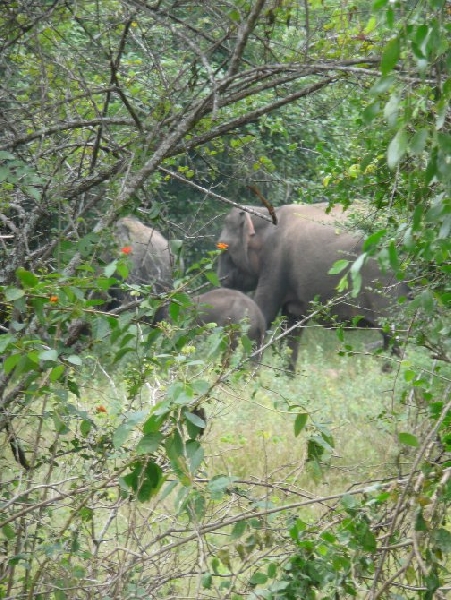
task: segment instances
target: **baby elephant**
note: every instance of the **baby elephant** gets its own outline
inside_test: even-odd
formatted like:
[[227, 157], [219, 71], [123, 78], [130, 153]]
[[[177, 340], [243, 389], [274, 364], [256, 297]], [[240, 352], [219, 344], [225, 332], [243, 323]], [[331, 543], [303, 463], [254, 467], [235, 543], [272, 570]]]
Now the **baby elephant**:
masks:
[[[248, 328], [246, 332], [247, 337], [255, 343], [258, 348], [262, 345], [266, 329], [265, 321], [261, 310], [253, 300], [245, 294], [237, 290], [222, 288], [218, 288], [199, 295], [194, 298], [194, 304], [196, 308], [196, 319], [197, 323], [204, 325], [208, 323], [215, 323], [219, 326], [224, 326], [232, 324], [238, 324], [243, 321], [248, 324]], [[236, 347], [236, 340], [234, 344]]]

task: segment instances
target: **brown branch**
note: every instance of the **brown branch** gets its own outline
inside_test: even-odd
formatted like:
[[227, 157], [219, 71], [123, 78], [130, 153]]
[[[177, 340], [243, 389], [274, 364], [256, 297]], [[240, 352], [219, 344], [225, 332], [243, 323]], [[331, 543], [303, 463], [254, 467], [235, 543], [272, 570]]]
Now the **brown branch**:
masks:
[[[253, 6], [246, 21], [239, 26], [238, 33], [238, 37], [233, 54], [232, 55], [228, 72], [228, 78], [234, 76], [238, 71], [247, 42], [250, 35], [254, 29], [258, 18], [265, 4], [265, 0], [257, 0]], [[220, 91], [224, 89], [225, 81], [220, 87]]]
[[160, 166], [159, 170], [169, 176], [190, 186], [208, 196], [212, 198], [216, 199], [233, 207], [244, 209], [251, 214], [258, 216], [265, 220], [271, 222], [271, 219], [253, 210], [248, 207], [244, 207], [240, 204], [233, 201], [226, 197], [221, 195], [214, 192], [209, 189], [203, 187], [175, 172]]
[[336, 77], [329, 77], [317, 83], [307, 87], [299, 91], [284, 97], [230, 121], [226, 123], [210, 129], [203, 134], [190, 139], [173, 147], [170, 154], [164, 158], [166, 158], [183, 152], [204, 144], [218, 137], [239, 129], [245, 125], [256, 121], [262, 116], [276, 110], [301, 98], [312, 94], [336, 81]]
[[275, 210], [271, 203], [267, 200], [256, 186], [251, 185], [247, 187], [259, 198], [262, 203], [264, 207], [266, 207], [272, 219], [273, 224], [276, 225], [278, 224], [277, 214], [276, 216]]

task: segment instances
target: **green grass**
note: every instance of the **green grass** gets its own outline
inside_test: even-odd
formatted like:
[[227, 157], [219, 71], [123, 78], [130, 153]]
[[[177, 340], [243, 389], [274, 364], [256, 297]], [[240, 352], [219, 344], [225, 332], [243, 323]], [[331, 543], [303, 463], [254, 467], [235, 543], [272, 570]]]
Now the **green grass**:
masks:
[[[298, 372], [294, 378], [283, 373], [284, 360], [268, 351], [255, 378], [236, 389], [223, 387], [207, 410], [210, 421], [205, 440], [210, 455], [209, 464], [213, 472], [224, 472], [243, 477], [282, 479], [286, 477], [316, 492], [325, 488], [339, 492], [359, 480], [378, 479], [397, 473], [397, 445], [389, 416], [400, 407], [399, 394], [404, 381], [396, 366], [391, 373], [382, 373], [383, 357], [365, 356], [365, 343], [379, 339], [376, 332], [355, 332], [347, 334], [346, 341], [360, 354], [339, 356], [339, 351], [342, 346], [333, 332], [322, 328], [315, 328], [306, 332], [302, 340], [298, 363]], [[324, 470], [324, 481], [316, 482], [306, 467], [305, 439], [315, 424], [330, 429], [335, 445], [330, 466]], [[307, 430], [296, 437], [293, 432], [296, 412], [308, 412]], [[299, 405], [297, 411], [287, 409], [289, 405]]]
[[[204, 437], [205, 461], [192, 488], [177, 487], [169, 496], [142, 504], [120, 495], [117, 483], [121, 465], [134, 457], [134, 448], [142, 433], [138, 425], [124, 444], [105, 459], [98, 453], [102, 436], [111, 437], [126, 411], [147, 411], [164, 396], [167, 382], [153, 370], [138, 395], [129, 396], [123, 372], [89, 371], [81, 398], [69, 397], [70, 410], [59, 417], [67, 424], [67, 431], [59, 430], [54, 411], [59, 405], [57, 399], [36, 401], [25, 428], [20, 431], [21, 440], [31, 449], [36, 438], [36, 415], [44, 415], [38, 457], [49, 457], [53, 451], [61, 454], [30, 474], [30, 481], [17, 479], [17, 491], [34, 486], [32, 501], [38, 505], [47, 497], [40, 484], [60, 480], [55, 494], [63, 492], [62, 500], [49, 505], [43, 503], [41, 512], [29, 513], [39, 518], [36, 533], [40, 536], [34, 550], [37, 562], [52, 558], [44, 573], [61, 580], [64, 587], [91, 586], [90, 581], [108, 582], [108, 568], [123, 572], [124, 585], [117, 597], [132, 598], [147, 593], [158, 580], [160, 597], [227, 597], [220, 586], [210, 593], [201, 586], [201, 574], [210, 571], [215, 559], [218, 572], [229, 577], [228, 559], [235, 570], [231, 582], [239, 588], [251, 570], [270, 553], [274, 557], [290, 551], [285, 514], [265, 518], [264, 523], [249, 520], [241, 537], [230, 538], [234, 525], [221, 525], [229, 519], [253, 512], [255, 506], [281, 507], [286, 504], [338, 494], [366, 482], [397, 476], [399, 462], [410, 460], [407, 453], [400, 455], [397, 430], [411, 431], [415, 424], [409, 421], [410, 408], [402, 392], [409, 386], [404, 375], [410, 364], [431, 366], [419, 350], [410, 354], [400, 367], [397, 363], [391, 373], [382, 373], [383, 358], [365, 354], [365, 344], [378, 339], [377, 333], [365, 331], [346, 334], [346, 344], [352, 344], [354, 355], [339, 355], [343, 347], [333, 331], [311, 327], [302, 338], [296, 376], [292, 377], [285, 371], [286, 353], [266, 351], [261, 367], [238, 381], [234, 376], [217, 387], [206, 405], [208, 423]], [[321, 474], [306, 462], [307, 439], [322, 430], [330, 433], [335, 441], [331, 457], [325, 461]], [[80, 418], [84, 410], [96, 424], [85, 439], [96, 451], [84, 459], [89, 450], [71, 452], [75, 432], [80, 440]], [[297, 509], [296, 514], [307, 522], [321, 520], [329, 505], [320, 501]], [[237, 478], [222, 495], [209, 494], [207, 481], [221, 474]], [[3, 480], [13, 477], [17, 468], [5, 441]], [[219, 528], [184, 543], [186, 537], [217, 521]], [[308, 413], [305, 429], [295, 436], [295, 418], [300, 413]], [[65, 559], [76, 533], [80, 548], [72, 562]], [[108, 525], [98, 552], [91, 539]], [[189, 370], [172, 373], [172, 382], [188, 376]], [[273, 547], [265, 541], [266, 534], [278, 543]], [[20, 561], [15, 574], [23, 576], [24, 570]], [[91, 495], [88, 488], [99, 484], [99, 491]], [[214, 372], [206, 370], [201, 376], [215, 378]], [[197, 507], [195, 516], [185, 506]], [[31, 524], [27, 536], [35, 532]], [[170, 544], [181, 542], [171, 551]]]

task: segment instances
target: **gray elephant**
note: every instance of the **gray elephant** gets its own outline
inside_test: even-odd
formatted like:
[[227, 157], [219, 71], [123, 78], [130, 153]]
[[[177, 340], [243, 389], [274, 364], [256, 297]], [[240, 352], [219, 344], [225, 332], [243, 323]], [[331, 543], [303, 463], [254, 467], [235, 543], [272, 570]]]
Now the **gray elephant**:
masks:
[[[219, 326], [237, 325], [245, 320], [248, 326], [246, 333], [247, 337], [255, 343], [257, 347], [262, 345], [266, 329], [265, 321], [262, 312], [254, 300], [238, 290], [217, 288], [194, 297], [194, 304], [196, 312], [195, 320], [199, 324], [204, 325], [208, 323], [215, 323]], [[236, 347], [237, 340], [233, 340], [232, 347]]]
[[[324, 304], [331, 301], [339, 295], [336, 289], [340, 276], [329, 274], [330, 267], [340, 259], [353, 260], [362, 253], [363, 240], [361, 235], [350, 233], [342, 224], [346, 217], [336, 209], [330, 214], [324, 213], [327, 203], [313, 205], [285, 205], [276, 209], [277, 225], [238, 208], [233, 208], [226, 217], [218, 245], [225, 249], [219, 259], [218, 273], [223, 287], [246, 291], [255, 290], [254, 299], [262, 311], [268, 329], [280, 312], [287, 318], [289, 327], [312, 311], [311, 302], [318, 299]], [[407, 286], [398, 282], [392, 274], [382, 273], [375, 260], [369, 259], [361, 268], [362, 282], [361, 290], [357, 298], [348, 297], [332, 305], [330, 313], [336, 321], [347, 323], [361, 316], [359, 324], [380, 329], [380, 320], [390, 315], [390, 308], [398, 297], [408, 293]], [[290, 370], [295, 371], [299, 330], [296, 336], [291, 336], [289, 342], [292, 352], [290, 359]], [[383, 349], [389, 348], [391, 337], [383, 331]], [[267, 211], [259, 207], [246, 207], [267, 217]]]
[[[144, 224], [134, 217], [128, 216], [118, 220], [113, 229], [113, 241], [116, 249], [115, 253], [120, 254], [121, 252], [129, 257], [130, 267], [126, 283], [142, 285], [151, 285], [154, 292], [158, 294], [171, 289], [174, 264], [174, 258], [170, 251], [169, 243], [160, 232]], [[127, 293], [115, 287], [111, 292], [113, 300], [109, 307], [111, 309], [132, 299]]]
[[[174, 258], [170, 252], [169, 243], [159, 231], [145, 225], [133, 216], [127, 216], [118, 220], [112, 228], [110, 245], [102, 254], [102, 263], [108, 263], [120, 256], [127, 256], [129, 260], [129, 272], [126, 280], [128, 284], [151, 285], [154, 293], [159, 294], [172, 288], [172, 277], [174, 262]], [[104, 292], [97, 291], [93, 294], [95, 299], [101, 301], [101, 309], [107, 311], [113, 311], [137, 299], [117, 284], [110, 288], [108, 295]], [[91, 335], [91, 325], [83, 318], [73, 320], [70, 326], [66, 345], [78, 348], [80, 338]]]

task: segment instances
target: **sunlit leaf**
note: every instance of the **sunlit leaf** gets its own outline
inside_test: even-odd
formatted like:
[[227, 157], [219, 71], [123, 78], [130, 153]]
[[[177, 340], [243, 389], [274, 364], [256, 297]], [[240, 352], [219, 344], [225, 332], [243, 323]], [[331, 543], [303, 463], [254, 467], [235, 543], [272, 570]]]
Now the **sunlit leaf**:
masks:
[[333, 264], [333, 266], [329, 269], [328, 273], [331, 274], [338, 274], [348, 267], [350, 261], [345, 259], [341, 259], [337, 261]]
[[425, 128], [423, 128], [418, 130], [412, 138], [409, 143], [409, 149], [411, 153], [415, 155], [419, 155], [423, 153], [425, 149], [427, 140], [429, 135], [429, 131]]
[[25, 270], [25, 269], [21, 267], [17, 269], [16, 274], [18, 278], [25, 287], [31, 288], [36, 286], [39, 280], [34, 274], [29, 271]]
[[381, 70], [383, 76], [387, 76], [389, 72], [393, 70], [398, 61], [400, 53], [400, 42], [399, 37], [395, 37], [388, 42], [385, 47], [382, 53], [381, 62]]
[[20, 298], [22, 298], [25, 294], [24, 290], [17, 288], [11, 287], [4, 289], [4, 293], [6, 300], [10, 301], [14, 301]]
[[398, 164], [405, 154], [407, 150], [408, 144], [407, 134], [404, 129], [400, 129], [395, 136], [391, 141], [388, 148], [387, 155], [387, 162], [390, 169], [394, 169]]
[[301, 413], [296, 416], [294, 427], [294, 433], [296, 437], [297, 437], [300, 433], [305, 427], [307, 422], [308, 417], [308, 413]]
[[54, 349], [49, 349], [51, 350], [46, 350], [39, 353], [39, 356], [38, 354], [40, 360], [49, 361], [57, 361], [58, 359], [58, 351]]
[[416, 436], [407, 432], [401, 432], [398, 434], [398, 438], [401, 444], [408, 445], [408, 446], [417, 447], [418, 445], [418, 440]]
[[67, 361], [72, 364], [79, 366], [81, 366], [83, 363], [82, 359], [77, 355], [72, 354], [67, 357]]

